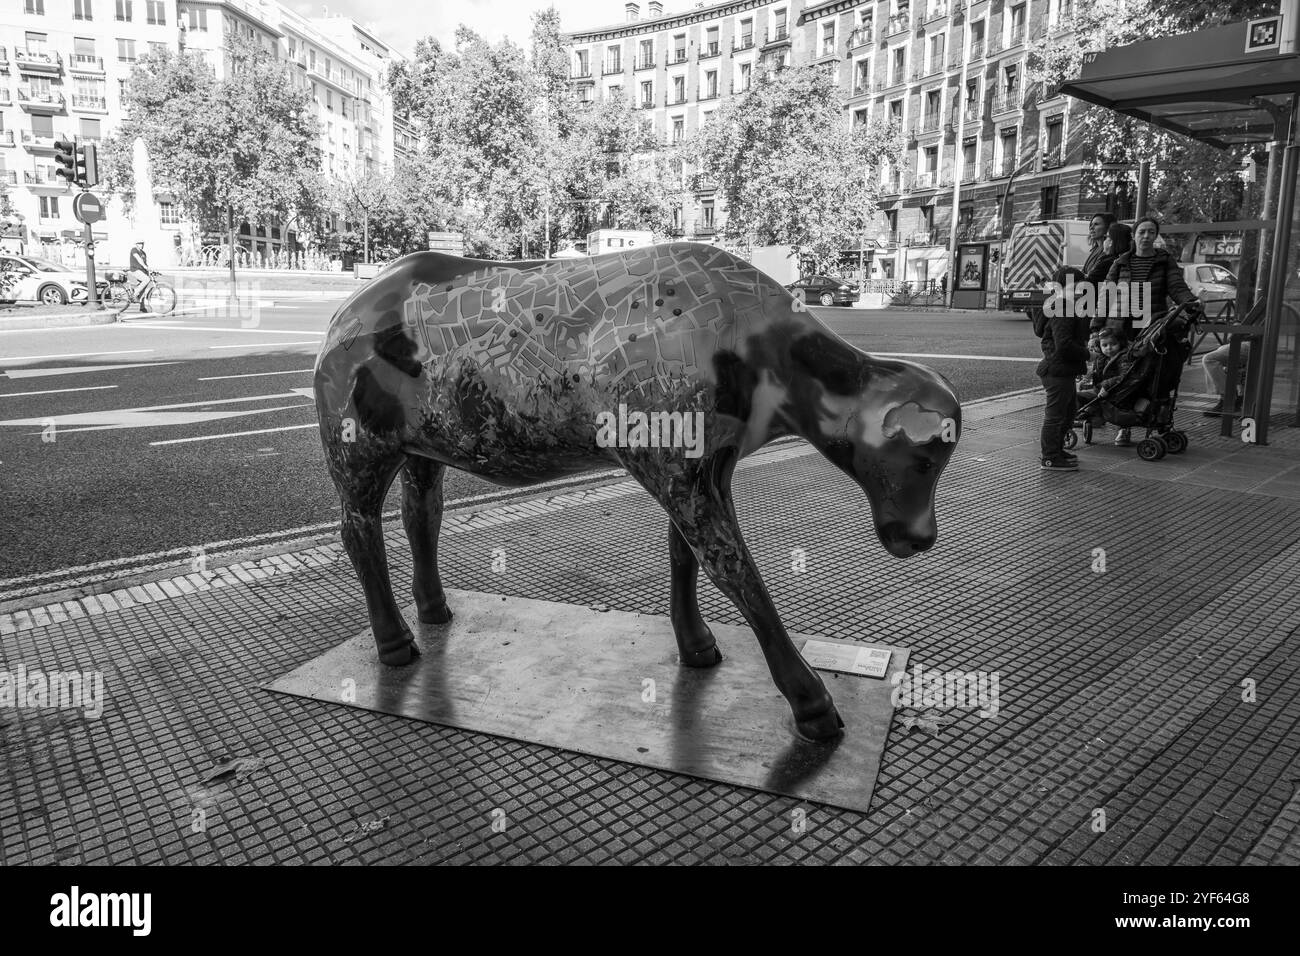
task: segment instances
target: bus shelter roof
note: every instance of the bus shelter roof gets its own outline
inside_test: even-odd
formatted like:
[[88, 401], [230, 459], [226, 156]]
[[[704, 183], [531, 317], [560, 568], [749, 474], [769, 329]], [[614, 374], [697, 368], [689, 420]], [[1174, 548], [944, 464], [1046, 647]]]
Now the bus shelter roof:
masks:
[[1300, 23], [1286, 24], [1278, 17], [1216, 27], [1188, 34], [1165, 37], [1085, 55], [1080, 76], [1061, 85], [1063, 93], [1222, 148], [1240, 144], [1265, 143], [1284, 136], [1291, 94], [1300, 92], [1300, 53], [1296, 52], [1296, 35]]

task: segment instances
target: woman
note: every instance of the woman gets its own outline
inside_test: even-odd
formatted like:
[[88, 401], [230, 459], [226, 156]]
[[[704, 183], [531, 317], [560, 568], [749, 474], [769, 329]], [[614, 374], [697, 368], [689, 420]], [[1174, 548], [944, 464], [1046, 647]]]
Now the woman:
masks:
[[[1090, 277], [1106, 254], [1104, 250], [1104, 244], [1110, 231], [1116, 222], [1116, 218], [1112, 213], [1096, 213], [1091, 219], [1089, 226], [1089, 241], [1091, 250], [1085, 261], [1082, 271], [1084, 275]], [[1106, 271], [1102, 271], [1100, 278], [1104, 278]]]
[[[1168, 310], [1170, 301], [1175, 305], [1196, 302], [1196, 298], [1185, 282], [1180, 265], [1172, 255], [1155, 245], [1159, 232], [1159, 224], [1153, 217], [1145, 216], [1138, 220], [1133, 229], [1134, 248], [1114, 260], [1104, 279], [1129, 289], [1129, 302], [1147, 304], [1152, 317]], [[1107, 327], [1119, 327], [1126, 342], [1132, 341], [1133, 315], [1111, 315], [1104, 323]], [[1139, 301], [1135, 295], [1140, 286], [1144, 295]]]
[[[1109, 227], [1107, 235], [1102, 247], [1102, 254], [1087, 273], [1085, 278], [1095, 286], [1104, 283], [1111, 267], [1119, 257], [1129, 253], [1132, 248], [1132, 230], [1126, 224], [1115, 222]], [[1098, 335], [1101, 329], [1108, 326], [1106, 312], [1101, 308], [1103, 304], [1099, 295], [1096, 299], [1097, 310], [1091, 322], [1089, 350], [1095, 354], [1098, 350]], [[1122, 335], [1119, 320], [1114, 318], [1114, 331]]]

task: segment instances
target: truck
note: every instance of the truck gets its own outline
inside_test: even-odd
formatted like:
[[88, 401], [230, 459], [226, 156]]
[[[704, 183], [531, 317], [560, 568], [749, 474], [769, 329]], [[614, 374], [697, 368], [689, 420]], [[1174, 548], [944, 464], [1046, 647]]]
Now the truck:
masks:
[[1062, 266], [1083, 267], [1089, 253], [1087, 220], [1057, 220], [1020, 222], [1013, 227], [1010, 238], [1004, 247], [998, 306], [1000, 310], [1027, 312], [1042, 307], [1048, 295], [1045, 286]]

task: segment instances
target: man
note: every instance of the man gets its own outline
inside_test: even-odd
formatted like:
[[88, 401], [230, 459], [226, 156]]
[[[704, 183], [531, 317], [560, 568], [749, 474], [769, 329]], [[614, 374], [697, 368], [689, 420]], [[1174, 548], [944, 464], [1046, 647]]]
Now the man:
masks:
[[[143, 240], [138, 240], [132, 248], [130, 255], [128, 274], [131, 281], [129, 292], [133, 295], [150, 279], [149, 268]], [[142, 313], [146, 311], [145, 304], [141, 302], [138, 309]]]

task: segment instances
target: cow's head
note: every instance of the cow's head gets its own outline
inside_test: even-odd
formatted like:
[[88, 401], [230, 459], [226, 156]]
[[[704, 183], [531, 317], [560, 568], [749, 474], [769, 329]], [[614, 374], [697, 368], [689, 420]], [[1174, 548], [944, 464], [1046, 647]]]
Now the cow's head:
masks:
[[953, 387], [940, 375], [916, 364], [864, 357], [853, 376], [821, 373], [818, 378], [822, 388], [818, 403], [816, 433], [804, 435], [864, 489], [871, 504], [877, 536], [890, 553], [901, 559], [929, 549], [938, 537], [934, 505], [936, 485], [961, 433], [961, 406]]

